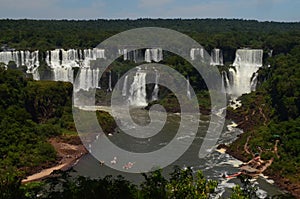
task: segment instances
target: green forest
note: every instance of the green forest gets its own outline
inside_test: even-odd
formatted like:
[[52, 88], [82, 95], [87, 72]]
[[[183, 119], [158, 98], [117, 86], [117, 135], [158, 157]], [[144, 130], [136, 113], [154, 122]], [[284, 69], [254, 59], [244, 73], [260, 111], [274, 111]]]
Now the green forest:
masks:
[[[225, 66], [219, 67], [220, 71], [228, 69], [229, 65], [233, 62], [236, 49], [244, 47], [263, 49], [265, 54], [273, 49], [273, 57], [264, 56], [264, 66], [259, 69], [258, 76], [258, 83], [256, 91], [239, 97], [243, 106], [235, 110], [228, 108], [227, 116], [237, 122], [244, 132], [236, 141], [229, 146], [230, 153], [240, 159], [249, 160], [250, 156], [242, 151], [247, 138], [251, 136], [249, 144], [252, 151], [258, 151], [257, 146], [267, 149], [271, 149], [276, 139], [280, 140], [278, 147], [278, 153], [281, 157], [275, 157], [275, 162], [266, 170], [267, 174], [276, 177], [277, 181], [300, 185], [300, 27], [300, 23], [258, 22], [253, 20], [203, 19], [153, 19], [121, 20], [91, 20], [87, 21], [65, 20], [0, 20], [0, 46], [5, 45], [18, 50], [40, 50], [43, 57], [45, 51], [57, 48], [92, 48], [96, 46], [102, 41], [115, 34], [125, 30], [141, 27], [164, 27], [179, 31], [190, 36], [202, 45], [208, 51], [214, 48], [221, 48], [224, 53]], [[21, 185], [21, 180], [27, 175], [33, 173], [33, 169], [42, 168], [47, 165], [55, 163], [56, 159], [56, 153], [54, 149], [47, 141], [50, 137], [65, 136], [74, 136], [76, 132], [72, 116], [72, 84], [63, 82], [35, 81], [27, 77], [21, 69], [11, 69], [5, 70], [1, 64], [0, 74], [0, 198], [34, 198], [43, 188], [44, 182]], [[57, 193], [55, 188], [48, 192], [48, 198], [83, 198], [79, 193], [87, 192], [91, 194], [85, 198], [95, 198], [100, 192], [107, 198], [117, 198], [122, 195], [126, 198], [208, 198], [209, 193], [213, 192], [216, 182], [205, 179], [200, 171], [197, 176], [192, 175], [190, 170], [175, 169], [171, 179], [164, 179], [159, 171], [144, 176], [145, 180], [141, 186], [137, 187], [121, 177], [117, 179], [107, 178], [95, 180], [83, 177], [72, 179], [66, 176], [66, 180], [50, 178], [48, 183], [53, 187], [58, 180], [63, 188], [63, 194]], [[206, 87], [187, 62], [173, 55], [169, 55], [164, 58], [163, 63], [168, 64], [190, 78], [192, 86], [197, 88], [197, 94], [200, 104], [207, 109], [210, 105]], [[108, 134], [115, 125], [108, 114], [102, 113], [98, 118], [107, 128]], [[122, 74], [134, 64], [126, 62], [124, 67], [117, 61], [113, 63], [115, 73]], [[165, 95], [159, 102], [164, 105], [168, 105], [174, 110], [176, 106], [172, 96]], [[231, 198], [251, 198], [241, 188], [235, 187]], [[267, 152], [263, 154], [264, 160], [273, 157], [272, 153]], [[70, 175], [67, 173], [61, 173], [57, 176]], [[42, 68], [46, 63], [40, 63]], [[99, 98], [104, 96], [99, 92]], [[104, 190], [98, 188], [108, 187]], [[95, 190], [101, 190], [97, 194]]]

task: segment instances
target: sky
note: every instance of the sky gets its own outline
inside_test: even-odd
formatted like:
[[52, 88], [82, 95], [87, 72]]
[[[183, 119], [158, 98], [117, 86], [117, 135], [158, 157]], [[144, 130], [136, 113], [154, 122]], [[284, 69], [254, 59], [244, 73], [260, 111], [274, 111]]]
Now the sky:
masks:
[[119, 19], [154, 18], [226, 18], [253, 19], [261, 21], [300, 22], [300, 0], [117, 0], [30, 0], [0, 0], [0, 18], [27, 19], [103, 19]]

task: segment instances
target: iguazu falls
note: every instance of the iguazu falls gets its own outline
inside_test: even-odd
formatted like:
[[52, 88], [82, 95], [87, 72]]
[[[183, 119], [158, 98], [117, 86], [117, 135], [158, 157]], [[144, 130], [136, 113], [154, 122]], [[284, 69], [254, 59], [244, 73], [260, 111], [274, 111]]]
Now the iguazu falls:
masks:
[[[93, 48], [95, 49], [86, 49], [82, 50], [78, 49], [72, 49], [66, 50], [62, 49], [58, 49], [46, 51], [46, 56], [44, 60], [49, 68], [49, 75], [41, 78], [39, 72], [39, 51], [29, 52], [31, 51], [12, 51], [0, 52], [0, 62], [4, 63], [6, 67], [10, 62], [14, 62], [17, 68], [23, 66], [27, 67], [26, 73], [31, 74], [34, 80], [46, 80], [70, 82], [74, 83], [74, 69], [79, 67], [79, 84], [75, 86], [77, 90], [87, 90], [91, 88], [99, 88], [99, 68], [96, 66], [94, 70], [91, 66], [91, 61], [98, 59], [106, 59], [104, 49]], [[255, 90], [257, 81], [257, 72], [263, 63], [263, 49], [238, 49], [236, 52], [234, 62], [230, 66], [228, 73], [226, 71], [222, 71], [222, 78], [226, 92], [231, 95], [237, 97]], [[151, 49], [128, 51], [125, 49], [119, 49], [120, 56], [121, 54], [124, 60], [129, 60], [136, 63], [149, 62], [147, 63], [163, 61], [163, 54], [162, 49], [158, 48], [159, 49]], [[222, 52], [220, 49], [213, 49], [211, 52], [211, 60], [210, 64], [216, 66], [224, 66]], [[139, 72], [136, 77], [130, 88], [132, 90], [135, 84], [145, 84], [145, 80], [146, 74]], [[196, 49], [192, 48], [190, 51], [190, 57], [193, 61], [197, 56], [201, 56], [201, 52], [205, 49]], [[142, 93], [140, 94], [145, 96], [143, 98], [136, 96], [144, 102], [146, 95]], [[139, 85], [136, 87], [145, 86], [143, 85]], [[107, 89], [111, 91], [111, 88], [105, 88]], [[122, 86], [127, 88], [127, 85]], [[158, 89], [157, 84], [155, 89]]]
[[[234, 19], [184, 18], [90, 19], [44, 19], [18, 19], [0, 18], [0, 189], [0, 198], [19, 198], [23, 199], [40, 198], [138, 198], [232, 198], [300, 198], [300, 134], [299, 130], [300, 116], [300, 23]], [[138, 8], [157, 6], [154, 2], [144, 2]]]

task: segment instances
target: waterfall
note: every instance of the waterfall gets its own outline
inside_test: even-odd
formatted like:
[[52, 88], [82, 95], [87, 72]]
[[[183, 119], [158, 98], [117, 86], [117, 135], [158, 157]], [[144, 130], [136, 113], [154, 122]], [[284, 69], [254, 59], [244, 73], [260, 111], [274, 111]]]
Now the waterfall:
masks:
[[123, 55], [123, 59], [124, 61], [128, 60], [128, 56], [127, 58], [128, 53], [127, 49], [118, 49], [119, 55]]
[[123, 59], [126, 61], [126, 60], [133, 61], [136, 63], [139, 63], [143, 61], [144, 57], [144, 56], [141, 49], [133, 50], [128, 51], [128, 49], [119, 49], [119, 54], [122, 55], [123, 53], [124, 57]]
[[231, 86], [230, 81], [229, 79], [226, 71], [223, 71], [222, 74], [222, 83], [224, 86], [225, 90], [227, 94], [231, 94]]
[[1, 62], [3, 63], [7, 66], [11, 60], [12, 61], [16, 64], [16, 67], [25, 66], [27, 67], [26, 73], [33, 74], [33, 78], [36, 80], [39, 80], [39, 74], [37, 68], [38, 70], [39, 64], [39, 51], [37, 50], [32, 52], [28, 51], [8, 51], [0, 52], [0, 64]]
[[91, 88], [99, 88], [99, 69], [81, 68], [79, 71], [79, 79], [77, 85], [75, 85], [75, 89], [76, 91], [83, 90], [87, 91]]
[[73, 71], [72, 67], [74, 63], [68, 58], [72, 58], [69, 56], [71, 53], [62, 49], [56, 49], [52, 51], [48, 51], [46, 57], [46, 62], [52, 69], [53, 77], [53, 81], [60, 81], [69, 82], [73, 83], [73, 79], [74, 79], [73, 75]]
[[141, 70], [139, 67], [133, 79], [133, 83], [131, 84], [129, 92], [130, 92], [129, 103], [130, 105], [140, 107], [144, 107], [148, 105], [146, 101], [146, 72]]
[[144, 61], [149, 63], [153, 61], [156, 62], [163, 60], [163, 53], [161, 48], [150, 48], [152, 49], [147, 49], [146, 48], [145, 53], [143, 49], [139, 49], [128, 51], [128, 49], [118, 49], [119, 55], [123, 55], [123, 60], [128, 60], [132, 61], [136, 63], [139, 63]]
[[188, 99], [191, 99], [190, 84], [188, 76], [186, 81], [187, 83], [187, 95]]
[[106, 59], [105, 54], [105, 53], [104, 49], [101, 49], [96, 48], [92, 49], [84, 49], [83, 52], [83, 56], [84, 56], [82, 60], [81, 66], [84, 67], [90, 67], [90, 62], [91, 60], [95, 60], [101, 58]]
[[143, 53], [141, 49], [140, 49], [133, 51], [133, 60], [136, 64], [137, 63], [143, 62], [144, 58], [144, 57]]
[[195, 60], [197, 58], [195, 57], [200, 57], [202, 60], [204, 57], [204, 49], [202, 48], [191, 48], [190, 53], [191, 60]]
[[251, 87], [251, 91], [255, 91], [256, 90], [257, 82], [258, 73], [256, 72], [255, 72], [252, 77], [251, 80], [251, 84], [250, 82]]
[[218, 65], [223, 65], [223, 58], [222, 51], [220, 49], [216, 49], [216, 48], [212, 50], [211, 55], [211, 60], [210, 64], [215, 66]]
[[47, 51], [46, 56], [46, 64], [52, 68], [60, 68], [65, 67], [69, 68], [80, 67], [84, 67], [89, 68], [90, 66], [90, 61], [93, 60], [100, 58], [106, 59], [104, 49], [92, 48], [94, 49], [86, 49], [82, 50], [70, 49], [66, 50], [62, 49], [57, 49], [49, 51]]
[[221, 74], [221, 81], [222, 79], [221, 86], [221, 91], [224, 93], [226, 93], [225, 80], [226, 82], [225, 78], [225, 75], [227, 74], [223, 74], [227, 72], [223, 71]]
[[[75, 50], [77, 49], [67, 49], [69, 50], [59, 49], [51, 50], [46, 52], [46, 62], [48, 66], [52, 69], [53, 75], [53, 81], [62, 81], [69, 82], [73, 83], [73, 68], [79, 67], [82, 68], [90, 68], [90, 61], [100, 58], [106, 59], [104, 49], [92, 48], [94, 49]], [[98, 82], [97, 70], [87, 69], [83, 69], [80, 74], [81, 82], [79, 85], [79, 89], [87, 90], [90, 88], [95, 88], [96, 85], [98, 89], [98, 83], [92, 83], [94, 82]]]
[[150, 63], [152, 59], [151, 58], [151, 53], [150, 49], [146, 49], [145, 54], [145, 61], [149, 63]]
[[271, 50], [273, 49], [269, 50], [268, 55], [270, 57], [274, 56], [273, 55], [273, 50]]
[[60, 53], [60, 49], [54, 49], [56, 50], [49, 51], [47, 52], [46, 61], [47, 65], [51, 67], [52, 68], [59, 68], [61, 66]]
[[128, 75], [126, 75], [124, 79], [124, 81], [122, 91], [122, 96], [125, 97], [126, 97], [127, 93], [127, 87]]
[[159, 78], [159, 72], [155, 69], [154, 68], [155, 72], [155, 84], [152, 94], [152, 99], [150, 100], [154, 101], [158, 100], [158, 96], [159, 88], [158, 84]]
[[112, 88], [111, 83], [112, 85], [111, 78], [111, 71], [109, 71], [109, 78], [108, 87], [107, 91], [110, 92], [112, 91]]
[[149, 63], [153, 61], [156, 62], [158, 62], [162, 60], [163, 59], [163, 55], [162, 50], [161, 48], [153, 48], [151, 49], [146, 49], [145, 54], [145, 61]]
[[242, 94], [249, 93], [253, 90], [255, 90], [254, 86], [256, 86], [256, 78], [257, 77], [253, 78], [252, 77], [258, 70], [262, 65], [263, 51], [264, 50], [258, 49], [240, 49], [236, 51], [236, 56], [233, 65], [235, 68], [235, 70], [231, 68], [230, 67], [229, 71], [233, 77], [231, 81], [231, 94], [237, 97], [241, 96]]
[[54, 68], [53, 72], [54, 78], [53, 80], [56, 81], [62, 81], [69, 82], [73, 83], [74, 76], [73, 73], [73, 69], [71, 68]]
[[32, 72], [32, 76], [34, 80], [40, 80], [40, 75], [38, 69], [39, 68], [35, 68]]

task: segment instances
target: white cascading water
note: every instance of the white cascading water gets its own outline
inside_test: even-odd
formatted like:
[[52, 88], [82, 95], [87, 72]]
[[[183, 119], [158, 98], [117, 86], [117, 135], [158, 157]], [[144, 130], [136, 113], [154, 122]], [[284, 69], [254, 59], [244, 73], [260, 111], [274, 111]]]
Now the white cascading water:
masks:
[[187, 95], [188, 99], [191, 99], [190, 84], [189, 79], [188, 77], [186, 81], [187, 81]]
[[41, 79], [40, 78], [37, 68], [38, 70], [39, 64], [39, 51], [37, 50], [32, 52], [28, 51], [8, 51], [0, 52], [0, 63], [4, 63], [7, 66], [10, 61], [13, 61], [16, 65], [16, 67], [25, 66], [27, 67], [27, 71], [26, 72], [33, 75], [33, 79], [37, 80]]
[[78, 75], [79, 75], [79, 80], [77, 85], [75, 85], [75, 89], [76, 91], [83, 90], [87, 91], [88, 90], [91, 88], [99, 88], [99, 69], [81, 68]]
[[111, 75], [111, 71], [109, 71], [109, 76], [108, 87], [107, 91], [110, 92], [112, 91], [112, 84]]
[[124, 79], [124, 81], [122, 91], [122, 96], [125, 97], [127, 96], [127, 87], [128, 75], [126, 75]]
[[224, 78], [224, 70], [221, 74], [222, 83], [221, 84], [221, 89], [222, 93], [226, 93], [226, 89], [225, 84], [226, 80]]
[[123, 59], [124, 61], [128, 60], [127, 53], [128, 55], [127, 51], [128, 53], [127, 49], [118, 49], [118, 51], [119, 55], [123, 55]]
[[69, 82], [73, 83], [74, 76], [73, 71], [73, 69], [71, 68], [56, 68], [53, 70], [54, 80], [55, 81], [62, 81]]
[[229, 79], [226, 71], [223, 71], [222, 74], [222, 83], [224, 86], [225, 92], [229, 94], [231, 93], [231, 89], [230, 91], [231, 87], [230, 81]]
[[99, 58], [101, 58], [106, 59], [105, 54], [105, 53], [104, 49], [101, 49], [96, 48], [92, 49], [84, 49], [83, 52], [83, 57], [84, 55], [81, 65], [83, 67], [90, 67], [90, 62], [91, 60], [95, 60]]
[[158, 86], [159, 76], [160, 76], [158, 71], [155, 69], [154, 68], [155, 72], [155, 83], [154, 88], [152, 93], [152, 97], [151, 100], [154, 101], [158, 100], [159, 84]]
[[257, 77], [255, 77], [255, 74], [262, 65], [263, 55], [263, 50], [259, 49], [238, 49], [236, 52], [236, 56], [233, 65], [236, 69], [230, 68], [229, 70], [230, 76], [233, 76], [229, 79], [230, 81], [230, 87], [229, 89], [227, 85], [227, 89], [232, 96], [234, 97], [238, 97], [242, 95], [242, 94], [249, 93], [254, 90], [255, 90], [257, 79]]
[[[82, 50], [70, 49], [66, 50], [62, 49], [58, 49], [47, 51], [46, 56], [46, 62], [49, 67], [53, 70], [53, 80], [58, 81], [73, 82], [73, 68], [78, 67], [83, 68], [90, 68], [90, 61], [99, 58], [105, 58], [104, 49], [92, 48], [94, 49], [86, 49]], [[96, 71], [89, 69], [82, 73], [80, 77], [83, 78], [81, 82], [85, 82], [89, 80], [89, 76], [83, 76], [86, 75], [93, 74], [92, 77], [96, 77]], [[85, 86], [89, 85], [93, 85], [93, 83], [85, 83], [87, 84], [80, 83], [80, 88], [87, 90]], [[90, 79], [91, 82], [96, 81], [91, 79]]]
[[223, 64], [223, 55], [221, 50], [220, 49], [216, 49], [216, 48], [212, 50], [211, 55], [211, 60], [210, 65], [216, 66], [218, 65], [222, 66]]
[[134, 50], [128, 51], [128, 49], [119, 49], [119, 53], [120, 55], [124, 55], [123, 59], [126, 61], [127, 60], [134, 61], [135, 63], [139, 63], [143, 61], [144, 57], [144, 56], [141, 49]]
[[129, 104], [132, 106], [140, 107], [144, 107], [148, 105], [147, 101], [146, 100], [146, 72], [140, 69], [139, 67], [133, 79], [133, 82], [130, 87], [129, 92], [130, 93], [129, 100]]
[[126, 61], [127, 60], [134, 61], [135, 63], [139, 63], [144, 61], [149, 63], [153, 61], [156, 62], [158, 62], [162, 60], [163, 58], [163, 52], [161, 48], [152, 48], [150, 49], [146, 49], [144, 55], [142, 49], [132, 50], [133, 51], [128, 51], [128, 49], [118, 49], [119, 55], [123, 55], [123, 59]]
[[153, 61], [156, 62], [158, 62], [162, 60], [163, 59], [163, 55], [162, 50], [161, 48], [153, 48], [151, 49], [146, 49], [145, 54], [145, 61], [149, 63]]
[[255, 91], [256, 90], [257, 82], [258, 73], [256, 73], [258, 72], [254, 73], [251, 79], [251, 85], [250, 83], [251, 87], [251, 91]]
[[195, 60], [197, 56], [198, 57], [199, 57], [203, 59], [204, 57], [204, 49], [202, 48], [191, 48], [190, 52], [190, 56], [192, 60]]
[[70, 68], [79, 67], [90, 67], [90, 61], [92, 60], [96, 60], [97, 58], [101, 58], [105, 59], [105, 53], [104, 49], [92, 48], [94, 49], [86, 49], [82, 50], [70, 49], [66, 50], [62, 49], [57, 49], [49, 51], [47, 51], [46, 62], [51, 68], [55, 68], [64, 66], [65, 67], [72, 67]]
[[34, 80], [40, 80], [40, 75], [38, 69], [38, 67], [33, 70], [32, 71], [32, 76]]

